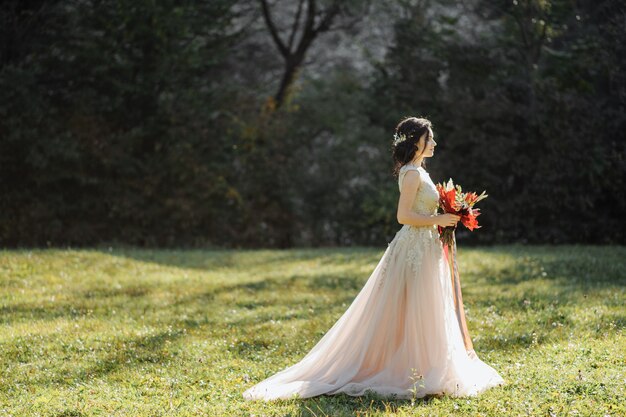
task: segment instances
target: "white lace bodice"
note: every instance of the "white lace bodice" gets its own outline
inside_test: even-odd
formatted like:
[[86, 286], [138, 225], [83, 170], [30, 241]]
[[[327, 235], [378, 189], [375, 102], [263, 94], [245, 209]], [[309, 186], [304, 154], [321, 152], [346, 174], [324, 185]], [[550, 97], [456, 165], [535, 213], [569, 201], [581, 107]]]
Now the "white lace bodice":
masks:
[[[442, 249], [443, 249], [439, 236], [437, 225], [419, 227], [405, 224], [397, 233], [389, 246], [396, 245], [404, 246], [408, 248], [407, 256], [408, 262], [412, 267], [414, 274], [419, 274], [424, 259], [434, 259], [438, 262], [444, 262]], [[418, 171], [421, 178], [421, 182], [412, 205], [411, 210], [419, 214], [432, 215], [437, 213], [439, 199], [439, 195], [436, 187], [429, 175], [423, 168], [407, 164], [400, 168], [398, 182], [400, 191], [402, 187], [402, 182], [407, 171], [412, 170]], [[385, 268], [383, 268], [383, 277], [385, 276]], [[386, 279], [382, 278], [380, 286]]]
[[408, 164], [401, 167], [398, 178], [398, 184], [400, 191], [402, 188], [402, 182], [407, 171], [412, 170], [418, 171], [421, 178], [421, 182], [412, 205], [412, 210], [420, 214], [425, 214], [429, 215], [436, 214], [439, 200], [439, 195], [435, 185], [426, 171], [422, 167], [418, 167]]

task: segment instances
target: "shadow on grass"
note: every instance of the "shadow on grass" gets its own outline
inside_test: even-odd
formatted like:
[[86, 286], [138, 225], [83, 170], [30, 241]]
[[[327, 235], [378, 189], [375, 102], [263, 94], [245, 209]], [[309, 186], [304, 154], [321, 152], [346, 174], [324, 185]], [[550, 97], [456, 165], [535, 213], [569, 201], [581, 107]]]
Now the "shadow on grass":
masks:
[[361, 289], [367, 280], [368, 276], [358, 276], [355, 274], [344, 274], [340, 276], [329, 274], [320, 274], [312, 276], [308, 275], [292, 275], [286, 278], [270, 278], [260, 281], [240, 283], [228, 286], [223, 286], [212, 290], [213, 295], [221, 292], [242, 291], [257, 293], [265, 291], [282, 291], [296, 287], [314, 292], [330, 290], [334, 291], [338, 290], [357, 291]]
[[64, 369], [53, 372], [38, 373], [35, 377], [29, 378], [28, 383], [42, 386], [46, 386], [50, 384], [71, 385], [92, 380], [107, 375], [123, 368], [125, 372], [130, 368], [148, 364], [160, 364], [166, 366], [171, 357], [163, 348], [168, 341], [172, 342], [185, 335], [183, 331], [163, 331], [157, 334], [121, 339], [114, 339], [108, 354], [103, 358], [98, 358], [95, 364], [85, 367], [77, 365], [69, 369]]
[[[488, 284], [509, 286], [536, 280], [551, 280], [561, 285], [584, 284], [591, 286], [623, 286], [626, 282], [626, 248], [613, 246], [601, 247], [556, 246], [522, 247], [513, 250], [505, 248], [480, 248], [479, 253], [497, 254], [506, 260], [505, 266], [494, 268], [493, 264], [485, 266], [485, 270], [472, 273], [485, 277]], [[471, 257], [472, 248], [467, 252]]]
[[[466, 305], [478, 312], [470, 321], [470, 326], [494, 304], [507, 316], [516, 316], [516, 320], [528, 320], [528, 332], [520, 333], [515, 326], [504, 326], [496, 337], [483, 339], [477, 345], [477, 349], [515, 350], [567, 338], [572, 322], [562, 304], [580, 303], [586, 293], [596, 288], [622, 288], [626, 283], [623, 260], [618, 259], [622, 250], [613, 251], [607, 258], [594, 258], [602, 249], [579, 256], [560, 249], [550, 252], [535, 248], [516, 251], [494, 248], [481, 250], [505, 255], [513, 261], [502, 267], [491, 265], [484, 269], [485, 287], [514, 287], [522, 283], [548, 281], [554, 286], [533, 288], [530, 305], [526, 305], [519, 292], [499, 293], [495, 300], [486, 292], [465, 299]], [[225, 326], [225, 317], [202, 318], [202, 312], [216, 307], [223, 308], [233, 306], [247, 310], [249, 314], [234, 317], [227, 325], [239, 327], [245, 338], [237, 341], [229, 349], [240, 357], [250, 359], [254, 356], [270, 355], [277, 341], [254, 334], [259, 323], [271, 320], [282, 321], [286, 327], [291, 320], [315, 320], [309, 308], [337, 311], [336, 318], [340, 317], [365, 283], [369, 274], [340, 274], [293, 275], [283, 278], [269, 278], [234, 284], [215, 284], [201, 292], [183, 296], [166, 306], [168, 319], [160, 325], [181, 323], [188, 327]], [[76, 292], [73, 298], [78, 302], [41, 304], [25, 303], [0, 307], [0, 322], [9, 323], [16, 320], [50, 320], [61, 317], [76, 318], [87, 314], [89, 308], [120, 309], [131, 307], [130, 311], [138, 314], [140, 306], [150, 304], [149, 296], [154, 289], [149, 287], [127, 287], [122, 289], [98, 288]], [[170, 358], [160, 350], [165, 341], [183, 337], [180, 333], [163, 332], [156, 335], [129, 339], [112, 349], [106, 357], [86, 369], [75, 369], [47, 377], [40, 374], [40, 383], [71, 383], [107, 374], [120, 368], [145, 363], [160, 363]], [[297, 260], [314, 260], [322, 264], [346, 265], [377, 260], [383, 250], [364, 254], [362, 249], [311, 249], [292, 251], [259, 251], [258, 259], [253, 257], [243, 262], [245, 266], [286, 262]], [[129, 251], [114, 255], [185, 268], [239, 267], [238, 254], [230, 251]], [[626, 318], [618, 313], [608, 322], [602, 314], [585, 324], [602, 332], [623, 328]], [[293, 298], [290, 292], [296, 289], [311, 296], [304, 305], [300, 298]], [[179, 306], [188, 306], [189, 318], [178, 318], [176, 312]], [[288, 313], [254, 312], [264, 307], [275, 307]], [[106, 311], [99, 310], [96, 318], [106, 321]], [[333, 293], [332, 302], [316, 295]], [[226, 302], [218, 299], [220, 294], [231, 294]], [[598, 300], [586, 301], [590, 307], [598, 304]], [[500, 316], [494, 319], [501, 323], [507, 319]], [[551, 327], [553, 323], [559, 323], [560, 327]], [[557, 304], [553, 303], [556, 297], [561, 301]], [[353, 400], [343, 399], [342, 404]], [[472, 275], [482, 275], [480, 270]]]
[[57, 414], [54, 414], [54, 417], [82, 417], [87, 415], [77, 410], [69, 410], [69, 409], [64, 411]]
[[97, 288], [86, 290], [72, 291], [70, 300], [78, 300], [74, 302], [39, 301], [13, 304], [0, 307], [0, 324], [10, 324], [24, 320], [51, 321], [60, 318], [66, 318], [73, 319], [89, 315], [97, 308], [105, 308], [112, 311], [116, 309], [123, 311], [126, 305], [149, 295], [152, 290], [147, 287], [124, 287], [122, 288]]
[[[237, 295], [239, 299], [233, 302], [235, 306], [250, 310], [270, 306], [297, 306], [301, 304], [297, 299], [288, 303], [288, 297], [281, 297], [280, 300], [273, 297], [266, 297], [266, 295], [273, 295], [296, 289], [303, 293], [311, 294], [341, 291], [350, 291], [352, 295], [346, 295], [348, 299], [353, 299], [363, 286], [367, 279], [353, 274], [344, 274], [340, 277], [328, 274], [322, 274], [317, 276], [301, 275], [294, 275], [284, 278], [276, 278], [272, 277], [251, 282], [245, 282], [228, 285], [215, 285], [206, 291], [181, 298], [173, 305], [187, 305], [196, 303], [203, 304], [214, 301], [222, 294], [230, 294]], [[252, 298], [248, 300], [242, 293]], [[340, 301], [345, 303], [345, 298]]]
[[355, 263], [369, 263], [378, 261], [384, 252], [385, 248], [382, 244], [380, 248], [370, 247], [311, 248], [287, 249], [283, 250], [275, 249], [206, 250], [157, 250], [135, 249], [99, 250], [103, 255], [114, 256], [171, 267], [209, 271], [224, 268], [254, 268], [264, 266], [279, 266], [285, 263], [315, 261], [322, 265], [342, 266]]
[[[397, 413], [400, 407], [406, 407], [411, 405], [412, 399], [399, 399], [394, 396], [385, 397], [372, 391], [367, 391], [364, 395], [358, 396], [352, 396], [342, 393], [334, 395], [324, 394], [314, 397], [302, 399], [298, 398], [291, 400], [279, 400], [287, 403], [294, 402], [299, 406], [299, 416], [331, 416], [335, 417], [348, 416], [358, 416], [369, 415], [373, 413]], [[443, 398], [443, 395], [429, 395], [414, 400], [413, 407], [417, 408], [427, 406], [436, 398]]]
[[[619, 267], [608, 271], [589, 261], [589, 257], [577, 257], [572, 261], [564, 254], [558, 255], [565, 258], [550, 259], [551, 254], [542, 258], [541, 251], [531, 250], [535, 254], [531, 257], [520, 257], [519, 262], [498, 269], [490, 266], [487, 277], [488, 287], [511, 287], [534, 280], [552, 282], [550, 286], [540, 285], [533, 288], [531, 294], [524, 295], [519, 292], [499, 293], [494, 296], [483, 291], [467, 298], [466, 306], [480, 313], [469, 321], [472, 326], [472, 320], [480, 321], [486, 310], [494, 306], [500, 311], [496, 320], [501, 322], [507, 319], [502, 316], [515, 316], [517, 322], [528, 322], [527, 326], [501, 326], [496, 336], [480, 340], [477, 345], [484, 349], [511, 351], [563, 340], [568, 337], [568, 329], [573, 329], [575, 324], [571, 317], [572, 312], [566, 307], [571, 304], [581, 305], [589, 292], [597, 288], [620, 287], [625, 283]], [[264, 280], [219, 287], [207, 293], [202, 297], [214, 299], [215, 295], [223, 292], [237, 294], [235, 306], [252, 311], [265, 307], [288, 307], [291, 311], [283, 314], [269, 313], [259, 313], [228, 321], [232, 324], [252, 331], [253, 325], [272, 320], [287, 323], [291, 320], [305, 320], [313, 318], [307, 307], [337, 309], [337, 319], [352, 301], [367, 280], [366, 276], [327, 275], [296, 275], [286, 278], [269, 278]], [[332, 301], [330, 306], [326, 301], [308, 300], [306, 306], [287, 301], [288, 297], [278, 299], [270, 295], [290, 291], [295, 288], [311, 294], [330, 291], [344, 292], [346, 296]], [[247, 341], [240, 341], [235, 353], [243, 357], [250, 353], [255, 354], [273, 345], [269, 342], [252, 337]], [[587, 322], [587, 326], [606, 328], [604, 324], [606, 317], [600, 315], [593, 321]], [[596, 265], [603, 273], [600, 279], [588, 281], [589, 274], [597, 272]], [[623, 327], [623, 320], [616, 318], [613, 325], [619, 328]], [[597, 304], [597, 299], [585, 302], [591, 307]], [[249, 298], [241, 297], [241, 293], [250, 294]], [[512, 254], [503, 251], [508, 257]]]

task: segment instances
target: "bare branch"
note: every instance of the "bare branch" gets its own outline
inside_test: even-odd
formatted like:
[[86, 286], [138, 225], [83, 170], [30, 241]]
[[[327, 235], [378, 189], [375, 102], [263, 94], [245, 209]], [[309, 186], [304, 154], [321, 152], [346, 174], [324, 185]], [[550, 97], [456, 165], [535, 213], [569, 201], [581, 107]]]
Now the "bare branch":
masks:
[[335, 16], [339, 13], [340, 9], [338, 2], [334, 2], [326, 11], [321, 21], [318, 26], [314, 30], [315, 34], [319, 34], [319, 33], [327, 31], [330, 27]]
[[286, 58], [290, 55], [290, 52], [285, 45], [281, 39], [275, 26], [270, 14], [269, 7], [266, 0], [260, 0], [262, 8], [264, 18], [269, 30], [271, 35], [281, 54]]
[[363, 17], [360, 16], [344, 22], [339, 24], [335, 24], [331, 27], [326, 30], [326, 32], [346, 31], [350, 31], [354, 29], [357, 25], [363, 21]]
[[325, 32], [330, 30], [334, 19], [341, 11], [340, 0], [334, 0], [331, 6], [320, 12], [321, 19], [320, 23], [316, 26], [317, 8], [316, 0], [307, 0], [307, 10], [301, 36], [294, 49], [295, 38], [300, 26], [300, 19], [302, 12], [304, 0], [299, 0], [298, 6], [287, 45], [283, 43], [279, 36], [278, 31], [271, 18], [268, 4], [268, 0], [260, 0], [266, 24], [274, 41], [279, 49], [284, 59], [284, 72], [279, 87], [278, 91], [275, 96], [276, 107], [280, 107], [289, 93], [290, 88], [297, 77], [298, 72], [301, 68], [306, 57], [306, 53], [312, 43], [320, 33]]
[[299, 2], [291, 33], [288, 43], [288, 49], [291, 50], [293, 45], [294, 38], [299, 26], [299, 22], [301, 14], [302, 8], [302, 7], [304, 0], [299, 0]]
[[307, 19], [305, 27], [305, 33], [308, 31], [312, 31], [314, 27], [315, 21], [316, 9], [316, 5], [315, 0], [308, 0], [307, 5], [308, 3], [307, 12]]
[[304, 27], [302, 36], [298, 45], [293, 55], [295, 56], [297, 60], [301, 61], [305, 54], [308, 48], [316, 36], [317, 34], [315, 30], [316, 0], [308, 0], [307, 14], [306, 23]]

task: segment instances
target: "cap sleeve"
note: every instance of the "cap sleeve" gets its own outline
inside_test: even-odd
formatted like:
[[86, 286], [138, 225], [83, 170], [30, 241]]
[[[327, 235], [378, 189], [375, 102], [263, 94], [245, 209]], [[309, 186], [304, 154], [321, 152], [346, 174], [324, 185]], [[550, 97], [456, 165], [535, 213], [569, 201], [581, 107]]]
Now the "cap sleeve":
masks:
[[405, 165], [400, 168], [400, 169], [398, 177], [398, 182], [399, 190], [401, 190], [402, 186], [402, 182], [405, 175], [407, 171], [413, 170], [419, 172], [421, 171], [417, 167], [410, 165]]

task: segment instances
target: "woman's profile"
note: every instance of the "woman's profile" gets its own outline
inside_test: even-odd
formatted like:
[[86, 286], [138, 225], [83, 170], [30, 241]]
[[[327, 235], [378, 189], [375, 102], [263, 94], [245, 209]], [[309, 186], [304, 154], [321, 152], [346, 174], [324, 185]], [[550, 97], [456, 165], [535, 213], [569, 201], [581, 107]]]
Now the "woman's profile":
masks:
[[318, 395], [343, 393], [354, 396], [363, 395], [369, 390], [384, 396], [400, 398], [422, 397], [433, 394], [448, 394], [452, 396], [472, 396], [505, 382], [496, 370], [480, 360], [473, 350], [467, 351], [456, 314], [450, 272], [436, 226], [454, 226], [460, 216], [437, 213], [439, 194], [424, 166], [424, 159], [433, 156], [436, 144], [430, 122], [425, 118], [407, 117], [396, 126], [393, 145], [394, 172], [397, 176], [400, 193], [396, 217], [403, 226], [393, 238], [366, 283], [345, 312], [301, 361], [252, 386], [242, 394], [246, 400], [264, 400], [313, 397]]

